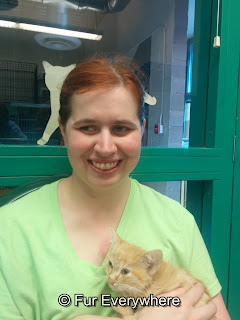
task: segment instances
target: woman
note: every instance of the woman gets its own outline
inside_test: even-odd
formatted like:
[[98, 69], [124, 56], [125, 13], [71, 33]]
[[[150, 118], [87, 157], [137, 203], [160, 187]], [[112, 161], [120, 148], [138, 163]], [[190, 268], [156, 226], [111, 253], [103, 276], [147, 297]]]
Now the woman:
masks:
[[[221, 287], [215, 275], [207, 252], [193, 218], [188, 212], [177, 203], [129, 178], [130, 173], [138, 163], [145, 124], [143, 114], [144, 90], [130, 61], [123, 58], [114, 59], [93, 59], [79, 65], [70, 72], [63, 85], [60, 98], [61, 102], [59, 125], [73, 171], [71, 177], [46, 186], [3, 208], [0, 215], [1, 259], [2, 275], [0, 279], [1, 292], [0, 299], [5, 307], [1, 317], [7, 320], [16, 319], [53, 319], [85, 319], [94, 320], [114, 316], [113, 308], [101, 306], [101, 294], [114, 294], [106, 284], [104, 259], [110, 245], [110, 226], [114, 228], [122, 238], [148, 249], [161, 248], [165, 258], [187, 269], [205, 283], [217, 307], [217, 319], [227, 320], [229, 318], [220, 293]], [[213, 305], [200, 310], [193, 307], [193, 300], [197, 301], [199, 294], [199, 288], [183, 295], [182, 319], [192, 319], [197, 317], [208, 320], [215, 310]], [[174, 319], [181, 314], [176, 308], [145, 308], [142, 316], [146, 319], [159, 318]]]

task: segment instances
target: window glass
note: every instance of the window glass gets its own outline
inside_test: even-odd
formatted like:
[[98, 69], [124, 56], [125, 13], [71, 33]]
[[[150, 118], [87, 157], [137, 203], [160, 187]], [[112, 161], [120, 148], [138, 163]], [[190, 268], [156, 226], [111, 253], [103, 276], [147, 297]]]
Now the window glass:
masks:
[[186, 185], [181, 181], [157, 181], [155, 182], [140, 182], [143, 184], [157, 191], [180, 203], [184, 206], [186, 205], [185, 200], [185, 189]]
[[[191, 101], [190, 95], [191, 89], [192, 50], [195, 0], [120, 0], [112, 1], [108, 0], [90, 1], [88, 5], [83, 5], [86, 1], [21, 0], [5, 2], [1, 6], [0, 41], [0, 144], [38, 145], [37, 144], [59, 145], [61, 140], [59, 130], [55, 128], [56, 120], [50, 117], [54, 115], [51, 108], [56, 108], [56, 100], [52, 101], [49, 89], [46, 85], [46, 69], [43, 65], [43, 60], [54, 66], [66, 67], [80, 62], [96, 53], [109, 52], [115, 52], [123, 54], [134, 60], [148, 75], [147, 91], [158, 99], [156, 106], [146, 106], [146, 115], [147, 123], [144, 137], [142, 142], [143, 146], [180, 147], [188, 147], [189, 118]], [[27, 27], [22, 23], [37, 25], [77, 31], [84, 31], [88, 37], [91, 32], [102, 39], [95, 40], [72, 37], [43, 32], [43, 30], [33, 31], [18, 29], [14, 27]], [[10, 20], [12, 22], [11, 27], [6, 27]], [[46, 129], [48, 124], [52, 130]]]

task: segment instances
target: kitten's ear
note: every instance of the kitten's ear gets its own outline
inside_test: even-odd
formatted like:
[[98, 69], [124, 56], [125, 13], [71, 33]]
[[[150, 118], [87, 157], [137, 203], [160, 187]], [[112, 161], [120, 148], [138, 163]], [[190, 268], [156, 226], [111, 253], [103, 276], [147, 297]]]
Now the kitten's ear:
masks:
[[45, 70], [52, 66], [51, 64], [46, 61], [42, 61], [43, 66], [45, 71], [47, 71]]
[[143, 265], [148, 271], [151, 274], [155, 273], [158, 268], [160, 265], [162, 261], [162, 254], [161, 250], [153, 250], [145, 253], [142, 257], [140, 261], [141, 265]]
[[112, 244], [111, 246], [112, 246], [119, 243], [120, 241], [120, 240], [119, 236], [118, 236], [113, 228], [110, 228], [110, 229], [112, 236], [112, 242], [111, 240]]

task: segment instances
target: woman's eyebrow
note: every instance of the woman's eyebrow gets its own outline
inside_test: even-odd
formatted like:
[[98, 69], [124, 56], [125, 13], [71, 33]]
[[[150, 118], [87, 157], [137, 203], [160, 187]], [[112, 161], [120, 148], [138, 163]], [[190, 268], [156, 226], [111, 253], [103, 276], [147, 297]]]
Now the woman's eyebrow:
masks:
[[95, 123], [98, 122], [94, 119], [88, 118], [84, 118], [86, 119], [81, 119], [74, 122], [73, 125], [76, 126], [87, 124], [91, 123]]
[[[82, 125], [87, 124], [97, 123], [98, 121], [94, 119], [90, 118], [84, 118], [86, 119], [81, 119], [74, 122], [73, 124], [74, 126], [78, 126]], [[114, 121], [114, 124], [119, 125], [125, 125], [132, 126], [136, 126], [136, 124], [135, 123], [128, 120], [122, 119], [120, 120], [118, 120]]]
[[125, 119], [121, 120], [117, 120], [113, 122], [116, 124], [127, 125], [132, 126], [136, 126], [136, 123], [132, 122], [128, 120], [123, 120]]

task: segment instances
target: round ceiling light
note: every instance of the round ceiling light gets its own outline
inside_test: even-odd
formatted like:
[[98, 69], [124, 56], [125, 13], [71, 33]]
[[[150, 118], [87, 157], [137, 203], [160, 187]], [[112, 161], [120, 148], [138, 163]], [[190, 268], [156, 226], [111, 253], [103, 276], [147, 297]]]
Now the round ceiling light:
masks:
[[82, 44], [81, 40], [77, 38], [64, 36], [51, 34], [41, 33], [38, 34], [34, 36], [34, 37], [37, 43], [46, 48], [54, 50], [73, 50], [77, 48]]

